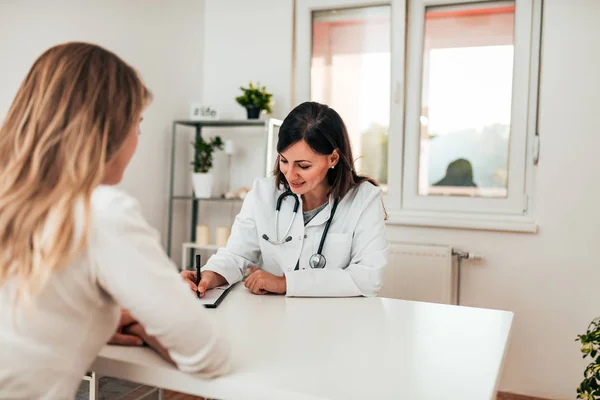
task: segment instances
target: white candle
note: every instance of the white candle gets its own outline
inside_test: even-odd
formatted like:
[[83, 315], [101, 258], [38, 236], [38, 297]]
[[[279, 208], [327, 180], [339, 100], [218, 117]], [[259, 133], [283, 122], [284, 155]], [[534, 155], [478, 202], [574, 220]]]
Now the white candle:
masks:
[[215, 241], [217, 246], [220, 247], [225, 247], [227, 243], [227, 241], [230, 235], [230, 228], [225, 226], [221, 226], [216, 228]]
[[202, 245], [208, 245], [210, 241], [210, 230], [208, 226], [206, 225], [198, 225], [196, 228], [196, 243]]

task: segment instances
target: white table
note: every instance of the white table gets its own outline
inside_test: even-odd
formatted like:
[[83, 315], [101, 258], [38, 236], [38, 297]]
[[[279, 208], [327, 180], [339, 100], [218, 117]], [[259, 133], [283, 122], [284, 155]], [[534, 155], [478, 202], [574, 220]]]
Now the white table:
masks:
[[105, 347], [91, 368], [97, 373], [191, 394], [222, 399], [290, 399], [307, 400], [326, 399], [487, 400], [494, 398], [509, 337], [513, 316], [510, 312], [376, 298], [318, 299], [252, 295], [239, 283], [218, 308], [211, 311], [226, 325], [231, 338], [236, 367], [233, 374], [210, 381], [182, 373], [147, 348]]

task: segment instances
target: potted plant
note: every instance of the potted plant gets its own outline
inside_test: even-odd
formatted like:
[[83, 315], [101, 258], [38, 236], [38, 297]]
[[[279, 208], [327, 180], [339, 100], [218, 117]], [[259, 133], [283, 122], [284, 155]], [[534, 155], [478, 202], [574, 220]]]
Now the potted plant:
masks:
[[578, 335], [576, 341], [581, 341], [581, 351], [583, 354], [583, 358], [590, 356], [593, 360], [586, 368], [584, 372], [584, 379], [577, 389], [577, 399], [590, 400], [596, 400], [600, 399], [600, 318], [596, 318], [589, 324], [586, 334]]
[[210, 198], [212, 193], [213, 175], [209, 172], [212, 167], [213, 156], [214, 150], [222, 150], [224, 144], [222, 140], [218, 135], [208, 141], [203, 140], [202, 137], [191, 143], [195, 149], [193, 164], [193, 169], [192, 180], [195, 197], [200, 198]]
[[270, 114], [272, 112], [271, 108], [272, 102], [272, 94], [267, 91], [265, 86], [260, 87], [260, 82], [256, 86], [250, 81], [248, 88], [240, 87], [244, 94], [236, 97], [237, 103], [246, 108], [248, 119], [258, 119], [261, 112], [263, 110]]

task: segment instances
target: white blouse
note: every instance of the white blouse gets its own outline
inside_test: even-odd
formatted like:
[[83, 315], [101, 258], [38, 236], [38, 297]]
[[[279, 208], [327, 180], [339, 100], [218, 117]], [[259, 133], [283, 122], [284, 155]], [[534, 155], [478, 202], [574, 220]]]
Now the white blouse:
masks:
[[198, 372], [207, 377], [223, 374], [229, 370], [229, 350], [228, 343], [208, 310], [204, 309], [179, 275], [176, 268], [161, 247], [158, 234], [144, 219], [136, 200], [114, 187], [100, 185], [92, 195], [92, 224], [89, 230], [88, 244], [84, 251], [65, 267], [52, 275], [48, 283], [34, 300], [33, 307], [26, 309], [21, 304], [15, 305], [17, 282], [13, 278], [0, 287], [0, 399], [73, 399], [84, 374], [101, 349], [114, 333], [118, 323], [121, 307], [126, 308], [145, 328], [148, 334], [156, 337], [182, 371]]

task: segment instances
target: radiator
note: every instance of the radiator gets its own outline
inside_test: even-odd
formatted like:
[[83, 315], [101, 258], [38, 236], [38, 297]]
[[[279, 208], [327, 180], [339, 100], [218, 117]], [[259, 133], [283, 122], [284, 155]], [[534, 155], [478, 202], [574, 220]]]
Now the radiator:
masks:
[[378, 296], [382, 297], [448, 304], [457, 304], [458, 296], [458, 280], [457, 269], [451, 246], [399, 243], [390, 243], [388, 266], [384, 269], [383, 280], [383, 286]]

